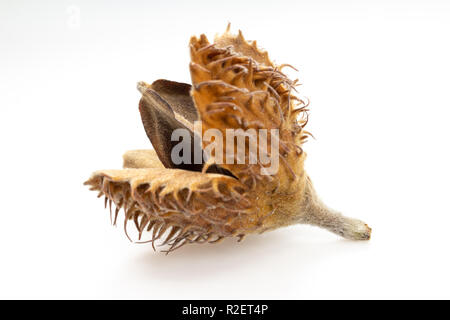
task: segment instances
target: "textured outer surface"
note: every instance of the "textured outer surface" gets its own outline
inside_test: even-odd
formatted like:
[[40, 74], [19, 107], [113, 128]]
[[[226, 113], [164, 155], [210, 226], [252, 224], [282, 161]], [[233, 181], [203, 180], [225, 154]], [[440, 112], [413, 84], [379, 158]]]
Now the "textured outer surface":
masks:
[[[290, 80], [269, 61], [267, 54], [259, 51], [256, 46], [245, 41], [241, 33], [237, 37], [233, 37], [227, 33], [217, 40], [220, 45], [210, 44], [204, 34], [198, 39], [194, 37], [191, 40], [191, 62], [190, 67], [193, 85], [192, 95], [203, 123], [203, 131], [214, 128], [220, 130], [225, 137], [227, 128], [248, 130], [249, 129], [279, 129], [279, 138], [280, 170], [276, 175], [277, 188], [282, 191], [287, 190], [292, 182], [297, 179], [297, 174], [302, 172], [302, 163], [301, 159], [303, 152], [300, 147], [302, 140], [306, 138], [301, 129], [306, 122], [297, 122], [297, 114], [306, 112], [304, 104], [291, 94], [295, 83]], [[258, 163], [254, 165], [249, 164], [249, 149], [247, 144], [245, 154], [246, 160], [244, 165], [230, 164], [223, 165], [248, 186], [253, 188], [264, 179], [273, 182], [273, 177], [261, 175], [262, 164]], [[303, 106], [293, 111], [294, 101]], [[274, 137], [268, 132], [269, 143]], [[272, 152], [268, 143], [268, 155]], [[225, 148], [222, 153], [226, 155]]]
[[[152, 242], [166, 235], [165, 243], [171, 244], [171, 250], [188, 242], [212, 242], [217, 241], [227, 236], [242, 236], [242, 224], [249, 226], [253, 217], [254, 205], [250, 199], [245, 196], [242, 184], [235, 179], [224, 175], [195, 172], [175, 169], [148, 168], [143, 169], [105, 170], [94, 173], [91, 179], [87, 181], [91, 188], [100, 192], [99, 196], [105, 195], [105, 205], [114, 203], [116, 207], [114, 219], [115, 224], [120, 208], [125, 210], [125, 227], [128, 220], [133, 220], [139, 232], [139, 239], [143, 231], [152, 231]], [[166, 231], [171, 232], [165, 235]]]

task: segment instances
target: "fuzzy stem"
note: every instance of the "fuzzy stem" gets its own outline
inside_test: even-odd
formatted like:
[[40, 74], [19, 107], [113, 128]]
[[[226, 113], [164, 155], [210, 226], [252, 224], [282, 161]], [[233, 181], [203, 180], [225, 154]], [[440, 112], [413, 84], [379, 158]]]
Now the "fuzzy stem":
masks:
[[347, 239], [354, 240], [369, 240], [371, 235], [371, 228], [361, 220], [351, 218], [343, 216], [342, 214], [326, 206], [318, 197], [309, 179], [305, 194], [306, 198], [305, 205], [303, 209], [306, 213], [303, 217], [302, 222], [303, 223], [314, 225], [326, 229]]

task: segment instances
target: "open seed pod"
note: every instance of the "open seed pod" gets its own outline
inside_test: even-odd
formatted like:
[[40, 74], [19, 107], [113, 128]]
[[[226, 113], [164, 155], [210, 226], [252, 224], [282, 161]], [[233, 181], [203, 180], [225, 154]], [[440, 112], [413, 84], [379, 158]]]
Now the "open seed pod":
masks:
[[[323, 227], [345, 238], [364, 241], [370, 238], [371, 229], [360, 220], [348, 218], [325, 206], [319, 199], [303, 166], [306, 155], [302, 147], [309, 133], [304, 129], [307, 122], [307, 104], [293, 94], [296, 84], [281, 71], [286, 65], [278, 66], [271, 62], [267, 53], [258, 48], [255, 42], [246, 41], [240, 31], [238, 35], [231, 34], [229, 28], [211, 44], [205, 35], [190, 38], [191, 61], [190, 66], [192, 85], [159, 79], [151, 84], [137, 83], [142, 96], [139, 106], [143, 126], [155, 150], [134, 150], [124, 154], [124, 170], [98, 170], [85, 183], [105, 197], [105, 204], [115, 204], [114, 225], [121, 208], [125, 213], [125, 231], [128, 221], [134, 222], [139, 234], [139, 241], [144, 232], [149, 232], [151, 245], [167, 245], [167, 253], [187, 243], [217, 242], [226, 237], [236, 237], [240, 240], [248, 234], [259, 233], [285, 226], [302, 223]], [[180, 142], [172, 141], [173, 133], [179, 129], [188, 134], [189, 142], [178, 154], [184, 161], [174, 161], [173, 154]], [[233, 139], [231, 143], [218, 143], [217, 139], [204, 139], [211, 132], [224, 138], [230, 129], [240, 133], [244, 142]], [[245, 134], [249, 132], [259, 132], [256, 140]], [[199, 122], [202, 128], [198, 133], [195, 128]], [[206, 156], [206, 150], [215, 150]]]

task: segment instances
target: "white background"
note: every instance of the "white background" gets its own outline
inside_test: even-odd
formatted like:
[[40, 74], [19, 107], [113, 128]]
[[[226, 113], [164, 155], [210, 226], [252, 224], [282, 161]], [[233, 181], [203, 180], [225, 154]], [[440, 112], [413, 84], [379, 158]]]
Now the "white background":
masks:
[[[450, 27], [450, 3], [446, 1], [219, 1], [2, 1], [0, 5], [0, 123], [1, 170], [0, 197], [0, 298], [111, 298], [186, 299], [411, 298], [450, 298], [449, 253], [450, 213], [449, 207]], [[343, 240], [323, 230], [306, 226], [294, 226], [258, 236], [249, 236], [242, 244], [230, 239], [220, 244], [186, 246], [167, 256], [153, 252], [150, 245], [139, 245], [128, 242], [121, 227], [110, 227], [108, 213], [99, 199], [82, 184], [95, 169], [120, 168], [122, 152], [130, 149], [150, 147], [140, 121], [137, 105], [140, 96], [134, 85], [139, 80], [152, 81], [159, 78], [190, 82], [188, 45], [189, 37], [205, 32], [210, 38], [224, 31], [229, 21], [233, 31], [242, 29], [247, 39], [257, 39], [277, 63], [289, 63], [298, 68], [302, 94], [311, 99], [310, 131], [317, 137], [304, 145], [308, 155], [306, 167], [323, 199], [331, 206], [368, 223], [373, 229], [373, 239], [368, 242], [354, 242]]]

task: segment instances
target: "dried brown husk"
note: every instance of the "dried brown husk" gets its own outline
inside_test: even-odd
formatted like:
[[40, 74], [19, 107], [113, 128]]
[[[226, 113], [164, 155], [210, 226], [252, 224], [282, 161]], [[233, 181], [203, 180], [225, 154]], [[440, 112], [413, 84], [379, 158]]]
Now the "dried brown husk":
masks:
[[[168, 245], [167, 253], [188, 243], [218, 242], [226, 237], [236, 237], [240, 240], [248, 234], [262, 232], [297, 223], [307, 223], [320, 226], [350, 239], [369, 239], [371, 229], [359, 220], [347, 218], [328, 208], [318, 199], [311, 182], [304, 170], [303, 165], [306, 155], [301, 147], [309, 133], [304, 130], [308, 117], [308, 104], [294, 95], [297, 82], [291, 80], [281, 71], [285, 65], [278, 66], [271, 62], [266, 51], [259, 49], [256, 43], [245, 40], [241, 32], [234, 36], [228, 29], [211, 44], [205, 35], [191, 38], [190, 43], [192, 85], [165, 80], [157, 80], [150, 85], [140, 81], [137, 88], [143, 93], [139, 107], [144, 128], [155, 150], [134, 150], [124, 154], [124, 170], [102, 170], [94, 173], [86, 184], [105, 198], [105, 205], [116, 206], [111, 219], [115, 224], [121, 208], [125, 213], [125, 229], [129, 221], [133, 221], [141, 239], [143, 232], [150, 232], [153, 249], [158, 239], [162, 245]], [[255, 164], [230, 164], [216, 163], [214, 158], [200, 164], [174, 164], [171, 158], [171, 150], [177, 142], [171, 142], [172, 131], [181, 127], [190, 131], [193, 151], [200, 140], [194, 139], [193, 122], [201, 119], [203, 132], [209, 129], [218, 129], [226, 136], [225, 129], [277, 129], [279, 133], [279, 158], [280, 168], [274, 175], [263, 174], [265, 165], [259, 162]], [[245, 144], [244, 155], [249, 158], [249, 145]], [[208, 143], [203, 142], [199, 149], [205, 148]], [[268, 154], [278, 151], [267, 149]], [[269, 134], [269, 140], [275, 138]]]

